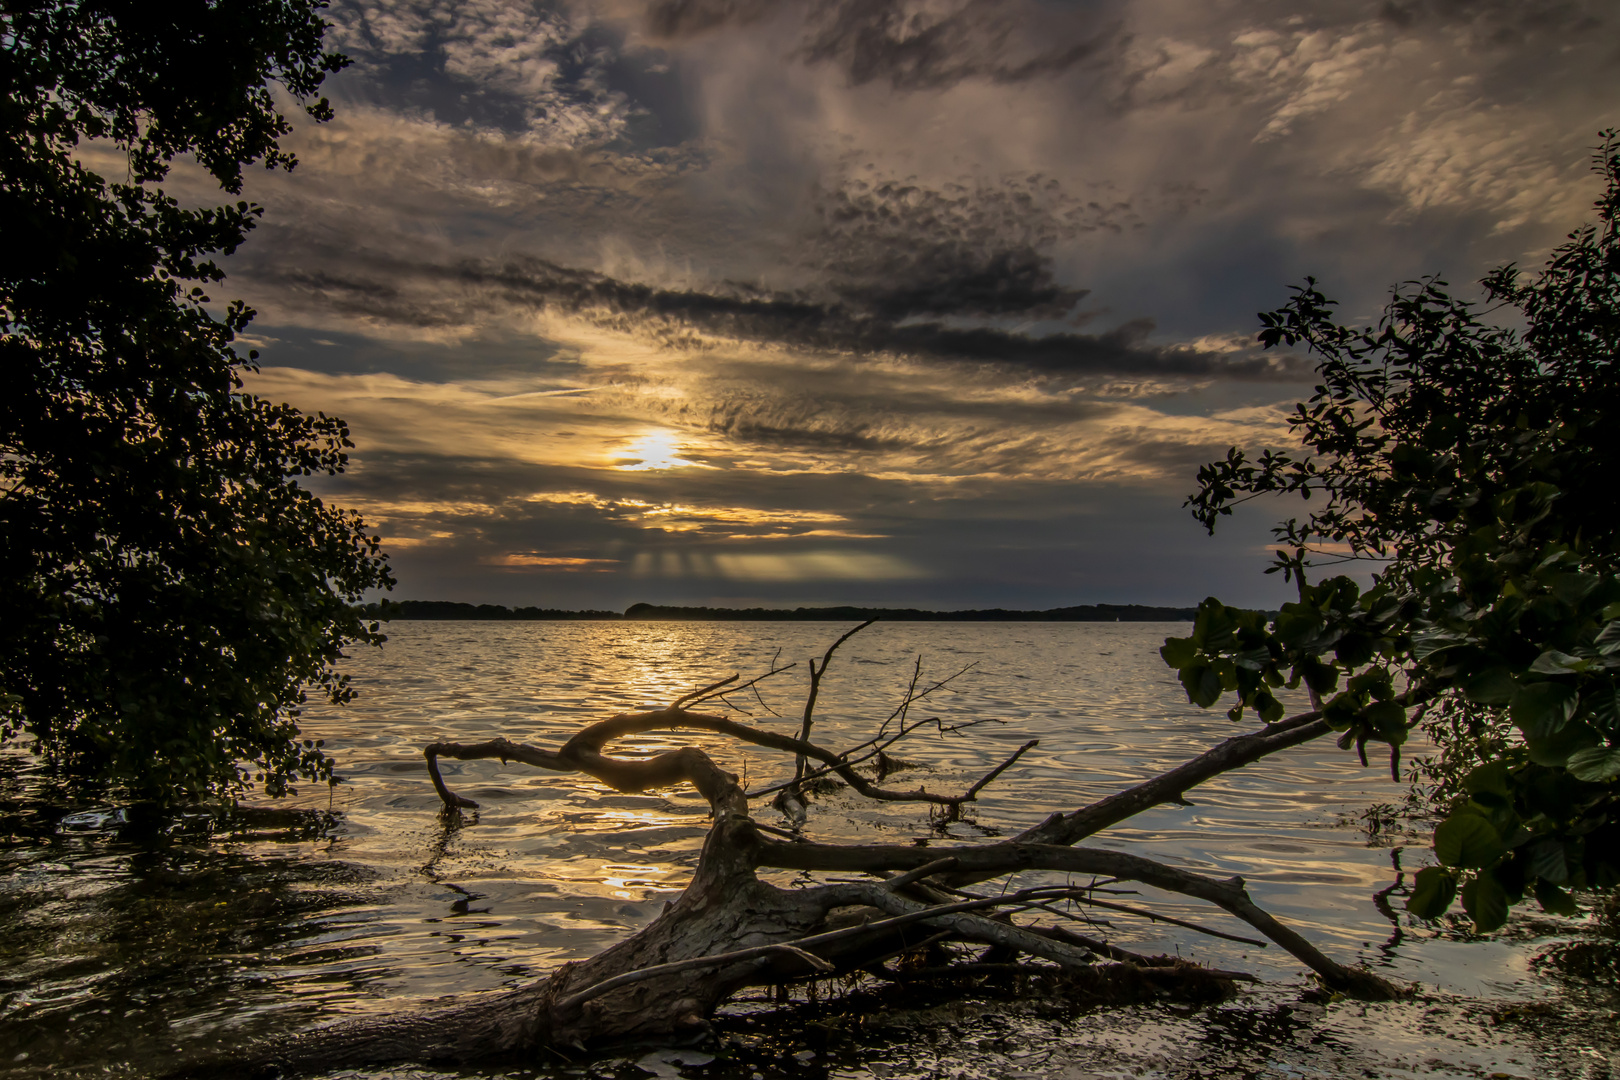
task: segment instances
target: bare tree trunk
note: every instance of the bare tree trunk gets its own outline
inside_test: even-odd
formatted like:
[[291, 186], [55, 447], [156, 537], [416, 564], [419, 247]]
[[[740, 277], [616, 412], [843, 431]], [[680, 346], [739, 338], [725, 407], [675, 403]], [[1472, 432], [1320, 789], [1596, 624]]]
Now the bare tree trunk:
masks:
[[[911, 731], [899, 708], [900, 728], [840, 754], [809, 741], [810, 701], [798, 739], [686, 708], [737, 690], [735, 675], [654, 712], [622, 715], [588, 726], [555, 752], [499, 739], [472, 745], [435, 743], [424, 749], [431, 779], [450, 815], [475, 804], [448, 790], [437, 766], [438, 757], [513, 759], [551, 770], [586, 773], [618, 791], [637, 792], [691, 782], [709, 802], [714, 818], [692, 880], [677, 900], [645, 929], [586, 961], [567, 964], [532, 986], [387, 1018], [346, 1021], [265, 1045], [259, 1062], [293, 1070], [403, 1061], [466, 1061], [495, 1057], [535, 1059], [548, 1047], [567, 1050], [631, 1038], [702, 1038], [714, 1010], [743, 987], [864, 971], [881, 978], [898, 978], [881, 961], [925, 941], [977, 943], [1004, 957], [1028, 956], [1070, 972], [1153, 972], [1170, 979], [1189, 965], [1151, 960], [1055, 926], [1014, 922], [1019, 912], [1056, 916], [1055, 901], [1095, 902], [1114, 909], [1133, 910], [1085, 889], [1056, 886], [974, 894], [961, 886], [1029, 869], [1074, 872], [1133, 882], [1208, 901], [1299, 959], [1332, 989], [1374, 1000], [1396, 996], [1397, 990], [1373, 974], [1339, 964], [1254, 904], [1240, 879], [1219, 881], [1135, 855], [1071, 844], [1164, 801], [1175, 801], [1207, 779], [1326, 733], [1328, 726], [1312, 712], [1227, 741], [1165, 774], [1000, 843], [948, 847], [832, 845], [774, 839], [752, 819], [739, 780], [692, 746], [637, 761], [608, 756], [603, 747], [613, 739], [649, 730], [687, 727], [794, 754], [798, 781], [811, 760], [846, 779], [859, 793], [878, 800], [923, 802], [955, 811], [1035, 744], [1028, 743], [959, 795], [885, 789], [856, 773], [854, 765]], [[759, 868], [866, 872], [872, 879], [784, 890], [758, 880]], [[1178, 925], [1257, 945], [1266, 943], [1175, 918]], [[833, 652], [830, 648], [817, 668], [812, 693]], [[938, 971], [943, 980], [975, 962]], [[1240, 973], [1220, 972], [1220, 979], [1253, 979]]]

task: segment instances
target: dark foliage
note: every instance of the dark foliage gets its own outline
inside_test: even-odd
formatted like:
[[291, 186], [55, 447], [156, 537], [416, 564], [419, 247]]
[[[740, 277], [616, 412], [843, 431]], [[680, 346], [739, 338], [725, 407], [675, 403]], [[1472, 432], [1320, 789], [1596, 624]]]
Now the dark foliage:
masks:
[[[1206, 600], [1191, 638], [1168, 641], [1164, 653], [1194, 701], [1206, 707], [1235, 690], [1234, 719], [1249, 707], [1269, 721], [1282, 715], [1273, 688], [1303, 681], [1348, 745], [1389, 744], [1393, 770], [1409, 730], [1422, 722], [1443, 753], [1429, 771], [1444, 819], [1434, 837], [1439, 864], [1419, 873], [1410, 909], [1428, 918], [1442, 914], [1457, 894], [1481, 930], [1500, 927], [1512, 905], [1532, 894], [1549, 912], [1574, 913], [1572, 891], [1613, 885], [1620, 881], [1620, 507], [1612, 491], [1620, 450], [1612, 425], [1620, 395], [1620, 143], [1607, 131], [1595, 165], [1607, 181], [1595, 224], [1574, 232], [1536, 277], [1505, 266], [1483, 280], [1488, 309], [1451, 297], [1443, 281], [1426, 279], [1396, 293], [1378, 327], [1347, 327], [1334, 322], [1331, 302], [1309, 281], [1282, 310], [1262, 315], [1264, 344], [1304, 344], [1317, 358], [1321, 384], [1290, 420], [1304, 452], [1266, 450], [1253, 462], [1240, 448], [1200, 471], [1193, 512], [1209, 528], [1236, 503], [1261, 494], [1294, 494], [1316, 501], [1313, 513], [1276, 529], [1283, 551], [1273, 568], [1298, 581], [1300, 598], [1273, 619]], [[1382, 569], [1368, 592], [1346, 576], [1308, 584], [1306, 567], [1346, 559], [1375, 559]]]
[[[239, 194], [247, 164], [290, 169], [296, 162], [277, 142], [291, 130], [270, 88], [277, 83], [317, 121], [331, 115], [319, 84], [347, 61], [323, 50], [319, 0], [2, 0], [0, 18], [0, 363], [6, 382], [0, 412], [0, 741], [25, 740], [65, 772], [111, 779], [148, 798], [235, 794], [251, 786], [255, 767], [266, 791], [279, 795], [295, 777], [330, 778], [331, 762], [295, 726], [306, 685], [339, 702], [351, 693], [333, 666], [346, 642], [381, 640], [350, 606], [365, 590], [393, 583], [384, 558], [358, 516], [323, 504], [296, 480], [341, 471], [350, 442], [342, 421], [267, 402], [241, 391], [256, 354], [241, 359], [230, 345], [253, 314], [238, 301], [216, 309], [207, 290], [224, 277], [211, 257], [236, 250], [261, 211], [244, 200], [214, 208], [187, 209], [159, 188], [176, 156], [189, 155], [230, 194]], [[112, 156], [123, 179], [110, 183], [84, 165], [86, 155]]]

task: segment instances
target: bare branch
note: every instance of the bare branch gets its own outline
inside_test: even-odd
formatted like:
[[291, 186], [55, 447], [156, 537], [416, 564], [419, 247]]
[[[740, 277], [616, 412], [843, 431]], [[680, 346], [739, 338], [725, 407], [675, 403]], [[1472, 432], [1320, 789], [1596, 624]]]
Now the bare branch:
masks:
[[[435, 743], [423, 749], [440, 798], [449, 807], [477, 807], [475, 802], [451, 792], [438, 774], [437, 758], [516, 760], [554, 771], [581, 771], [620, 791], [637, 792], [691, 781], [711, 803], [735, 783], [735, 777], [716, 766], [702, 751], [690, 746], [643, 760], [613, 758], [602, 753], [602, 747], [613, 739], [646, 731], [681, 728], [703, 730], [822, 761], [865, 797], [880, 801], [918, 801], [951, 807], [972, 799], [987, 781], [980, 781], [970, 794], [959, 796], [888, 790], [869, 782], [832, 751], [788, 736], [744, 725], [715, 715], [690, 712], [674, 707], [650, 712], [618, 715], [591, 725], [574, 735], [559, 751], [553, 752], [499, 738], [476, 744]], [[991, 774], [991, 780], [1029, 748], [1028, 744]]]
[[[835, 651], [845, 642], [857, 633], [873, 623], [876, 619], [869, 619], [839, 637], [825, 652], [819, 668], [814, 659], [809, 660], [810, 685], [803, 711], [800, 742], [808, 743], [812, 724], [813, 712], [818, 698], [820, 682]], [[796, 756], [795, 779], [803, 778], [806, 755], [802, 752]]]
[[[1332, 730], [1320, 711], [1310, 711], [1227, 740], [1170, 771], [1066, 815], [1057, 814], [1011, 839], [1011, 843], [1074, 844], [1096, 833], [1158, 805], [1169, 802], [1184, 802], [1184, 793], [1203, 782], [1277, 752], [1318, 738]], [[1395, 700], [1409, 707], [1423, 704], [1435, 695], [1433, 690], [1417, 686]]]
[[668, 708], [672, 710], [680, 709], [688, 703], [703, 699], [723, 687], [727, 686], [741, 678], [738, 673], [718, 681], [675, 700]]
[[1068, 968], [1088, 967], [1092, 959], [1090, 952], [1031, 932], [1026, 928], [980, 916], [974, 913], [990, 908], [1021, 905], [1032, 899], [1060, 898], [1074, 890], [1060, 889], [1031, 889], [1003, 897], [981, 898], [944, 904], [924, 905], [900, 896], [887, 888], [887, 882], [828, 885], [826, 890], [839, 890], [848, 901], [862, 903], [893, 914], [892, 918], [879, 920], [835, 933], [868, 932], [889, 929], [915, 922], [950, 931], [954, 937], [1001, 946], [1050, 960]]
[[423, 749], [440, 798], [450, 807], [476, 807], [476, 802], [452, 793], [438, 776], [437, 758], [443, 756], [464, 760], [498, 758], [503, 761], [514, 760], [556, 771], [585, 773], [619, 791], [633, 793], [691, 782], [717, 811], [722, 803], [739, 802], [743, 813], [747, 811], [735, 776], [719, 768], [704, 752], [694, 747], [684, 747], [641, 760], [615, 758], [600, 754], [599, 743], [612, 735], [602, 732], [614, 722], [608, 721], [586, 728], [556, 753], [499, 738], [472, 745], [439, 742]]
[[805, 844], [784, 844], [757, 838], [753, 855], [758, 864], [792, 869], [864, 871], [913, 869], [944, 857], [957, 858], [962, 874], [988, 876], [1031, 868], [1115, 876], [1212, 902], [1247, 923], [1318, 973], [1331, 986], [1369, 999], [1386, 1000], [1398, 995], [1394, 987], [1376, 976], [1340, 965], [1252, 902], [1240, 877], [1221, 882], [1123, 852], [1015, 842], [970, 847], [934, 848]]
[[1022, 755], [1039, 745], [1039, 739], [1030, 739], [999, 765], [973, 784], [962, 797], [962, 801], [973, 801], [978, 793], [986, 786], [1013, 765]]
[[924, 865], [908, 872], [885, 880], [884, 886], [892, 891], [896, 891], [940, 871], [956, 867], [956, 859], [947, 857]]
[[[835, 773], [848, 779], [845, 772], [875, 757], [901, 739], [930, 724], [935, 724], [941, 733], [953, 733], [983, 724], [1005, 722], [997, 719], [983, 718], [949, 726], [942, 725], [935, 716], [902, 728], [898, 733], [879, 743], [877, 739], [870, 739], [853, 749], [869, 748], [866, 753], [851, 757], [855, 750], [845, 751], [831, 756], [832, 764], [805, 773], [802, 778], [787, 781], [748, 793], [748, 799], [753, 800], [790, 788], [798, 787], [802, 782]], [[920, 792], [906, 794], [910, 801], [927, 801], [945, 805], [972, 800], [966, 796], [944, 796], [936, 797]], [[859, 793], [868, 794], [857, 782], [851, 783]], [[873, 791], [882, 790], [871, 786], [863, 777], [862, 781]], [[1010, 760], [998, 768], [998, 772], [1011, 764]], [[869, 795], [878, 800], [886, 797], [878, 795]], [[1027, 751], [1028, 745], [1017, 754]]]
[[1088, 905], [1118, 911], [1147, 919], [1151, 921], [1168, 923], [1210, 936], [1262, 948], [1267, 947], [1268, 942], [1256, 939], [1228, 933], [1195, 923], [1159, 913], [1113, 902], [1099, 900], [1089, 894], [1078, 902]]
[[1072, 844], [1160, 804], [1182, 800], [1185, 792], [1205, 781], [1279, 751], [1318, 738], [1332, 730], [1319, 712], [1309, 712], [1225, 741], [1172, 770], [1067, 815], [1055, 814], [1042, 823], [1011, 839], [1011, 843]]
[[442, 742], [437, 742], [425, 747], [423, 752], [426, 759], [431, 780], [443, 803], [449, 808], [478, 808], [478, 803], [451, 792], [443, 781], [437, 761], [439, 755], [464, 760], [497, 758], [503, 761], [516, 760], [536, 767], [565, 772], [575, 771], [575, 766], [567, 762], [558, 754], [499, 738], [480, 743], [469, 745]]
[[[723, 692], [715, 692], [717, 687], [726, 685], [730, 679], [675, 702], [672, 708], [696, 706], [713, 697], [722, 697], [726, 694], [734, 693], [747, 689], [753, 689], [756, 698], [765, 710], [776, 716], [780, 715], [765, 704], [757, 689], [757, 685], [764, 680], [792, 669], [796, 666], [796, 661], [777, 668], [774, 658], [767, 672]], [[777, 656], [781, 655], [779, 648]]]

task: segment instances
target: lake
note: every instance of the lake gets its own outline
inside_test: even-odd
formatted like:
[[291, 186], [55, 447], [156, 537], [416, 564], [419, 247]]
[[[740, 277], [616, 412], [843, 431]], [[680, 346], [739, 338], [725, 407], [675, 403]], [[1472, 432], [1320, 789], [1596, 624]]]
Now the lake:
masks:
[[[799, 666], [733, 701], [763, 727], [795, 729], [807, 681], [806, 664], [848, 627], [825, 622], [394, 622], [385, 649], [358, 652], [349, 665], [361, 698], [347, 709], [310, 708], [302, 726], [337, 758], [344, 783], [277, 802], [250, 800], [236, 813], [161, 815], [82, 799], [44, 784], [16, 752], [0, 763], [0, 1076], [148, 1075], [177, 1053], [230, 1048], [255, 1037], [467, 993], [511, 988], [633, 933], [684, 885], [706, 829], [707, 806], [690, 789], [624, 796], [587, 779], [491, 761], [442, 763], [448, 784], [482, 805], [456, 822], [443, 820], [420, 753], [428, 741], [506, 738], [554, 747], [591, 720], [667, 702], [729, 673], [760, 674], [777, 653]], [[1259, 975], [1265, 984], [1221, 1006], [1066, 1010], [1047, 1003], [965, 1002], [949, 1009], [870, 1017], [855, 1040], [781, 1057], [780, 1074], [811, 1077], [1069, 1076], [1074, 1077], [1597, 1077], [1620, 1073], [1612, 995], [1554, 978], [1536, 958], [1572, 938], [1580, 924], [1524, 912], [1497, 938], [1471, 941], [1464, 924], [1419, 924], [1404, 914], [1404, 886], [1429, 857], [1421, 827], [1370, 824], [1406, 794], [1376, 753], [1369, 769], [1326, 740], [1277, 755], [1192, 791], [1192, 807], [1162, 806], [1092, 840], [1219, 876], [1242, 875], [1256, 901], [1337, 958], [1422, 987], [1418, 998], [1389, 1005], [1303, 1000], [1304, 969], [1287, 955], [1114, 913], [1090, 932], [1142, 953], [1166, 952]], [[1030, 737], [1041, 744], [987, 789], [962, 822], [934, 822], [921, 804], [868, 804], [845, 791], [815, 801], [806, 828], [818, 840], [963, 841], [1006, 835], [1162, 771], [1243, 728], [1190, 704], [1156, 650], [1182, 623], [878, 623], [850, 640], [835, 656], [818, 701], [816, 739], [839, 750], [864, 740], [901, 699], [920, 654], [924, 683], [961, 673], [910, 713], [971, 729], [912, 737], [891, 752], [913, 766], [890, 783], [958, 791]], [[770, 1041], [737, 1037], [753, 1056], [650, 1050], [522, 1073], [469, 1075], [761, 1077]], [[609, 746], [626, 755], [696, 742], [757, 788], [792, 773], [787, 757], [702, 736], [653, 733]], [[1247, 929], [1214, 909], [1146, 894], [1130, 900], [1231, 933]], [[391, 1069], [331, 1076], [438, 1076], [428, 1069]], [[745, 999], [728, 1012], [740, 1026], [765, 1006]], [[758, 807], [759, 821], [782, 825], [776, 811]]]

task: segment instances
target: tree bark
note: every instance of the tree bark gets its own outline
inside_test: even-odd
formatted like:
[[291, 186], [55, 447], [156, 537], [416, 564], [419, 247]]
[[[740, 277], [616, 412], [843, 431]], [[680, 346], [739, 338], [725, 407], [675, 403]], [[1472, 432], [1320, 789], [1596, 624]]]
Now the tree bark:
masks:
[[[432, 781], [450, 815], [473, 803], [448, 790], [437, 767], [438, 757], [515, 759], [548, 770], [586, 773], [618, 791], [637, 792], [691, 782], [708, 801], [714, 818], [690, 884], [650, 926], [592, 958], [567, 964], [530, 987], [388, 1018], [345, 1021], [265, 1045], [259, 1061], [292, 1071], [405, 1061], [462, 1063], [487, 1058], [534, 1059], [550, 1048], [565, 1052], [625, 1039], [694, 1039], [704, 1037], [713, 1011], [741, 988], [867, 970], [894, 979], [881, 962], [922, 942], [967, 942], [990, 946], [997, 957], [1027, 955], [1071, 972], [1154, 971], [1161, 986], [1177, 982], [1175, 961], [1143, 958], [1059, 927], [1014, 924], [1010, 916], [1020, 911], [1049, 912], [1053, 900], [1087, 900], [1088, 890], [1056, 885], [975, 896], [957, 886], [1030, 869], [1077, 873], [1138, 882], [1212, 903], [1301, 960], [1333, 989], [1373, 1000], [1394, 997], [1397, 990], [1369, 972], [1340, 965], [1252, 902], [1241, 879], [1216, 880], [1136, 855], [1072, 845], [1099, 830], [1182, 794], [1210, 778], [1326, 733], [1320, 714], [1309, 713], [1227, 741], [1167, 773], [1068, 815], [1058, 815], [1006, 842], [969, 846], [834, 845], [773, 839], [752, 818], [739, 780], [693, 746], [634, 761], [603, 752], [612, 739], [659, 728], [705, 730], [823, 763], [870, 798], [959, 807], [1032, 746], [1027, 744], [958, 796], [881, 789], [856, 773], [848, 758], [808, 741], [808, 723], [797, 739], [685, 709], [721, 692], [726, 680], [653, 712], [620, 715], [586, 727], [555, 752], [499, 739], [476, 744], [432, 743], [424, 751]], [[868, 872], [874, 879], [782, 890], [758, 879], [758, 868]], [[1217, 982], [1253, 977], [1221, 971]], [[243, 1061], [216, 1068], [241, 1074]], [[1237, 936], [1178, 920], [1203, 932]]]

